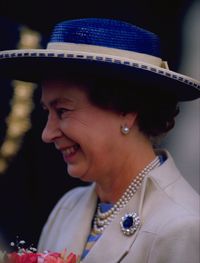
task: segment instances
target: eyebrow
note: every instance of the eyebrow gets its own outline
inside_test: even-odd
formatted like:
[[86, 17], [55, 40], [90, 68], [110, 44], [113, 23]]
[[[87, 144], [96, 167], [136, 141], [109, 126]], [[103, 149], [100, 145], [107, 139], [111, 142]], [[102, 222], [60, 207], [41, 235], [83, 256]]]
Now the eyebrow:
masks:
[[[53, 106], [55, 106], [59, 103], [71, 102], [73, 101], [67, 98], [57, 98], [55, 99], [51, 100], [53, 101], [48, 102], [48, 105], [52, 107]], [[40, 101], [41, 106], [44, 108], [46, 108], [46, 106], [44, 102], [42, 101]]]

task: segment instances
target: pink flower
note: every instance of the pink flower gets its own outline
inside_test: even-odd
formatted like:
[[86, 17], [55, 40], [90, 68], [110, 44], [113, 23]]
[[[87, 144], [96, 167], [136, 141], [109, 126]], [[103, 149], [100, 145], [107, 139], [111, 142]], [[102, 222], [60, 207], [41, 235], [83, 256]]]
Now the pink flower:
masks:
[[56, 252], [52, 252], [38, 253], [28, 250], [24, 249], [22, 249], [17, 252], [14, 252], [7, 254], [6, 255], [3, 262], [1, 260], [1, 263], [77, 263], [79, 262], [79, 257], [78, 257], [73, 253], [71, 253], [68, 255], [67, 256], [66, 249], [64, 250], [60, 253]]
[[[61, 257], [60, 259], [61, 254], [59, 253], [53, 252], [51, 253], [50, 251], [49, 253], [41, 254], [38, 256], [38, 263], [64, 263], [63, 259]], [[59, 260], [61, 259], [61, 261]]]
[[15, 252], [8, 254], [8, 262], [11, 263], [37, 263], [38, 254], [36, 253], [27, 253], [19, 254]]
[[66, 263], [76, 263], [78, 259], [76, 255], [74, 253], [70, 253], [68, 257], [67, 258]]
[[75, 254], [71, 253], [66, 257], [66, 250], [65, 250], [61, 253], [53, 252], [49, 252], [45, 254], [39, 254], [38, 258], [38, 262], [36, 263], [76, 263], [78, 259]]

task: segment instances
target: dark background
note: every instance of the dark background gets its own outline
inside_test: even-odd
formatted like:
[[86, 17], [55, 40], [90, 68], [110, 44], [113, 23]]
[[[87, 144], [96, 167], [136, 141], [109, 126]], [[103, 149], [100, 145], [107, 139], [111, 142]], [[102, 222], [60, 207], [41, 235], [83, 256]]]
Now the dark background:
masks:
[[[66, 171], [66, 167], [59, 153], [54, 149], [53, 145], [45, 145], [41, 140], [40, 136], [44, 122], [42, 111], [38, 104], [40, 93], [39, 87], [34, 94], [34, 101], [37, 105], [31, 115], [32, 127], [26, 134], [19, 152], [12, 160], [9, 167], [4, 174], [0, 175], [0, 233], [6, 245], [15, 240], [18, 235], [29, 244], [33, 243], [37, 245], [40, 232], [51, 210], [59, 198], [67, 191], [77, 185], [84, 184], [77, 180], [73, 179], [68, 176]], [[182, 51], [181, 32], [184, 16], [192, 2], [187, 0], [163, 1], [143, 0], [135, 1], [43, 1], [9, 1], [0, 4], [0, 49], [15, 49], [19, 38], [19, 26], [24, 25], [41, 33], [42, 37], [42, 44], [45, 46], [51, 31], [54, 24], [63, 20], [86, 17], [100, 17], [120, 19], [130, 22], [143, 27], [158, 34], [161, 38], [163, 59], [167, 59], [172, 70], [177, 70], [179, 65]], [[5, 121], [10, 109], [10, 100], [12, 97], [12, 88], [9, 81], [4, 81], [0, 79], [0, 88], [1, 92], [0, 101], [0, 144], [4, 140], [6, 125]]]

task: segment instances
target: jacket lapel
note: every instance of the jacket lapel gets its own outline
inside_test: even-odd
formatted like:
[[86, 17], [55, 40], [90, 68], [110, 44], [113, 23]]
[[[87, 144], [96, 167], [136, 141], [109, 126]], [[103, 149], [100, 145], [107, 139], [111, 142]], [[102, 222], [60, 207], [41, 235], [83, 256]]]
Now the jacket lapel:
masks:
[[[124, 235], [121, 230], [120, 225], [121, 218], [127, 213], [134, 212], [138, 213], [138, 206], [140, 195], [140, 190], [135, 194], [135, 195], [124, 208], [120, 210], [119, 214], [114, 218], [111, 224], [107, 226], [102, 235], [99, 239], [94, 245], [91, 250], [88, 254], [83, 261], [85, 263], [89, 263], [93, 262], [98, 263], [106, 262], [113, 263], [121, 262], [121, 261], [126, 255], [130, 249], [130, 248], [134, 242], [138, 232], [139, 228], [137, 230], [133, 235], [129, 236]], [[114, 241], [114, 248], [112, 245]]]
[[74, 253], [81, 256], [81, 254], [84, 248], [89, 233], [91, 228], [91, 224], [96, 207], [97, 197], [94, 188], [94, 183], [92, 186], [88, 188], [87, 192], [81, 197], [81, 201], [77, 202], [76, 209], [76, 214], [72, 211], [66, 211], [66, 213], [62, 217], [67, 218], [66, 222], [70, 225], [70, 229], [68, 224], [67, 226], [62, 229], [67, 229], [67, 231], [66, 235], [60, 234], [64, 237], [63, 238], [60, 242], [64, 248], [67, 248], [67, 253], [73, 252]]
[[[107, 226], [102, 235], [99, 239], [94, 245], [91, 250], [83, 261], [83, 263], [103, 263], [101, 262], [117, 263], [121, 262], [123, 259], [129, 252], [140, 230], [140, 227], [132, 236], [125, 236], [122, 232], [120, 226], [120, 222], [122, 217], [126, 214], [135, 211], [139, 215], [141, 222], [141, 228], [147, 230], [152, 230], [152, 226], [146, 221], [150, 213], [152, 216], [152, 209], [156, 202], [160, 202], [159, 200], [155, 200], [152, 202], [150, 197], [153, 192], [157, 192], [157, 185], [158, 183], [163, 190], [164, 188], [176, 181], [179, 176], [178, 172], [172, 175], [171, 174], [171, 170], [166, 167], [173, 166], [173, 162], [168, 154], [168, 159], [163, 165], [152, 171], [150, 173], [147, 177], [145, 177], [141, 188], [136, 192], [134, 196], [123, 209], [121, 209], [118, 215], [114, 219], [111, 224]], [[161, 195], [154, 195], [153, 194], [154, 198], [158, 198]]]

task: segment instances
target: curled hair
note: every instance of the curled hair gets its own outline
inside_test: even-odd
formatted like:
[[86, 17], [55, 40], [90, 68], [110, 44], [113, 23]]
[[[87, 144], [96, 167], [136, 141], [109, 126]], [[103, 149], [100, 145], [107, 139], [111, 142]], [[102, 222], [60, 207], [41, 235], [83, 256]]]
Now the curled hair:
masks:
[[138, 112], [138, 124], [139, 128], [146, 136], [151, 137], [156, 137], [161, 135], [167, 132], [173, 128], [175, 123], [175, 116], [179, 113], [179, 109], [177, 105], [177, 100], [175, 96], [166, 91], [161, 90], [159, 87], [143, 86], [139, 83], [131, 84], [118, 79], [117, 81], [110, 79], [104, 80], [106, 79], [100, 80], [98, 78], [98, 81], [94, 81], [88, 85], [88, 93], [90, 101], [97, 106], [105, 109], [109, 109], [121, 113]]

